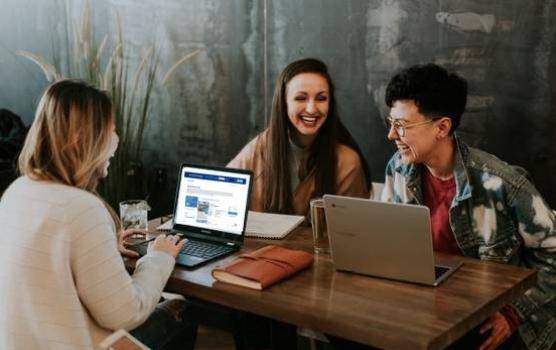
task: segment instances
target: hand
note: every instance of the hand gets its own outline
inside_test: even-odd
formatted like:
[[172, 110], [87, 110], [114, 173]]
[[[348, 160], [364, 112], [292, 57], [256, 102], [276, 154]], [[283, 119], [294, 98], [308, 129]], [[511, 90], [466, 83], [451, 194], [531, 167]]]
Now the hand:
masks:
[[140, 255], [136, 252], [127, 248], [131, 243], [126, 242], [126, 239], [130, 236], [135, 235], [139, 235], [146, 236], [147, 232], [143, 230], [133, 228], [129, 228], [121, 231], [118, 237], [118, 250], [121, 255], [134, 258]]
[[179, 241], [180, 237], [176, 235], [166, 235], [162, 234], [157, 237], [154, 241], [149, 244], [148, 251], [159, 251], [167, 253], [175, 258], [179, 253], [185, 244], [187, 240], [183, 239]]
[[483, 334], [490, 330], [491, 330], [491, 334], [480, 346], [479, 350], [491, 350], [495, 349], [512, 335], [511, 328], [508, 322], [504, 316], [499, 312], [495, 312], [488, 320], [484, 322], [480, 329], [480, 334]]

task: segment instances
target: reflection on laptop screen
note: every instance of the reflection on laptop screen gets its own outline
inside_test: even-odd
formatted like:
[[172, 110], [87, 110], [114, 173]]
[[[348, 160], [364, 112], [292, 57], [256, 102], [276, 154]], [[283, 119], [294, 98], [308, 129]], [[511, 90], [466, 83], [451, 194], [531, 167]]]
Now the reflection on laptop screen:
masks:
[[244, 227], [246, 205], [248, 198], [250, 176], [246, 174], [189, 167], [182, 167], [181, 178], [175, 217], [175, 224], [192, 226], [231, 233], [241, 235]]

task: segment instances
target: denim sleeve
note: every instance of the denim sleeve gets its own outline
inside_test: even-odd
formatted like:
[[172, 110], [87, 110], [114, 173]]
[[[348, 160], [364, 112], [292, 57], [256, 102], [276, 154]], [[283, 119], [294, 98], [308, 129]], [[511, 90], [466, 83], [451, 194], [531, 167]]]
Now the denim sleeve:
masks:
[[556, 234], [555, 230], [556, 222], [554, 213], [535, 188], [529, 181], [525, 181], [523, 185], [517, 190], [511, 204], [514, 217], [524, 244], [521, 257], [525, 267], [537, 269], [537, 285], [529, 290], [513, 304], [516, 308], [525, 322], [520, 328], [520, 332], [524, 341], [529, 344], [532, 349], [548, 347], [556, 338]]

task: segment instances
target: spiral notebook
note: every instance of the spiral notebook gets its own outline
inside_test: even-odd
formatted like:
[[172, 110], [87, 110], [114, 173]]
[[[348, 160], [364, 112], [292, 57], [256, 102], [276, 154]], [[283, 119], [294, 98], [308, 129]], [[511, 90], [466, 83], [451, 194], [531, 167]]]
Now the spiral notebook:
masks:
[[[249, 211], [247, 220], [245, 236], [250, 237], [268, 239], [281, 239], [285, 237], [299, 225], [305, 218], [304, 216], [294, 215], [274, 214], [251, 211]], [[173, 221], [171, 219], [156, 228], [161, 231], [170, 231], [173, 226]]]
[[248, 216], [245, 236], [266, 239], [282, 239], [297, 227], [305, 218], [305, 216], [277, 214], [263, 213], [261, 212], [249, 211]]

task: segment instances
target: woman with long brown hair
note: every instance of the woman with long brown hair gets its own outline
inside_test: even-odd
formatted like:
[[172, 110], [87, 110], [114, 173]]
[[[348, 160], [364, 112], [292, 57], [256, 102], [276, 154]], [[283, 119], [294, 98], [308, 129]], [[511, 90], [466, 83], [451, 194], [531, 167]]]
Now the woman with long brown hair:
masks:
[[[283, 70], [276, 81], [269, 126], [245, 146], [227, 166], [252, 170], [254, 174], [253, 188], [250, 204], [250, 210], [277, 213], [307, 215], [310, 199], [329, 194], [369, 198], [371, 183], [370, 171], [366, 161], [356, 141], [339, 119], [332, 80], [325, 64], [317, 59], [308, 58], [292, 62]], [[274, 348], [295, 348], [296, 340], [296, 327], [245, 313], [238, 313], [235, 317], [240, 320], [236, 326], [236, 340], [241, 339], [243, 347], [256, 349], [270, 346]]]
[[332, 81], [325, 64], [320, 60], [309, 58], [290, 63], [281, 73], [276, 82], [274, 93], [269, 127], [247, 144], [244, 148], [227, 166], [231, 167], [249, 169], [254, 172], [254, 184], [251, 200], [251, 209], [257, 211], [306, 215], [310, 199], [327, 194], [334, 194], [368, 198], [371, 181], [369, 167], [355, 140], [339, 119]]
[[49, 86], [42, 97], [19, 159], [19, 169], [22, 176], [15, 180], [5, 192], [0, 202], [0, 274], [2, 281], [0, 292], [0, 308], [3, 314], [0, 324], [0, 349], [93, 349], [113, 330], [124, 328], [152, 348], [166, 346], [176, 334], [187, 335], [189, 339], [180, 339], [193, 345], [196, 326], [183, 321], [185, 302], [169, 301], [157, 306], [164, 286], [173, 268], [176, 255], [185, 243], [172, 236], [160, 236], [151, 244], [146, 255], [138, 261], [133, 276], [128, 275], [120, 254], [133, 254], [123, 246], [123, 240], [135, 231], [121, 231], [118, 219], [114, 212], [95, 192], [99, 180], [107, 175], [110, 160], [117, 148], [118, 142], [110, 100], [105, 93], [81, 81], [63, 80]]

